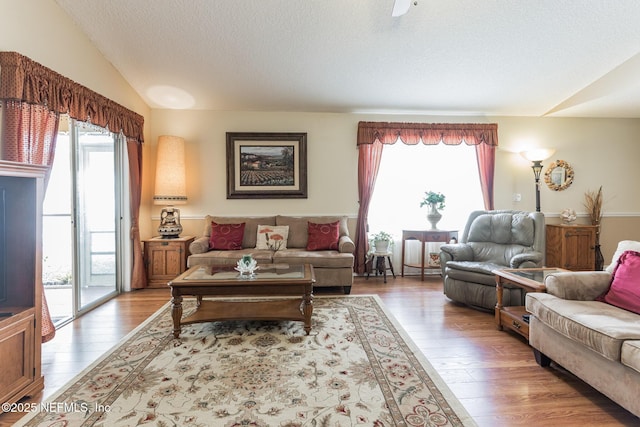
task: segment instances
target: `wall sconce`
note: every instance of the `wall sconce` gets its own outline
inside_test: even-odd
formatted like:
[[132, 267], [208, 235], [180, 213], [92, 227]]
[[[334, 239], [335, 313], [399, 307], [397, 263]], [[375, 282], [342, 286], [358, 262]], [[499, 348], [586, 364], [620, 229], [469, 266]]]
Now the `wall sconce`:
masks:
[[162, 135], [158, 140], [154, 199], [154, 204], [168, 206], [161, 210], [159, 232], [163, 238], [178, 238], [183, 229], [180, 223], [180, 211], [172, 206], [178, 204], [186, 204], [187, 199], [186, 190], [186, 181], [185, 162], [184, 139], [174, 136]]
[[526, 151], [519, 153], [526, 159], [533, 162], [532, 169], [534, 173], [535, 180], [536, 196], [536, 212], [540, 212], [540, 176], [542, 169], [542, 161], [550, 157], [555, 153], [555, 149], [535, 149], [533, 150]]

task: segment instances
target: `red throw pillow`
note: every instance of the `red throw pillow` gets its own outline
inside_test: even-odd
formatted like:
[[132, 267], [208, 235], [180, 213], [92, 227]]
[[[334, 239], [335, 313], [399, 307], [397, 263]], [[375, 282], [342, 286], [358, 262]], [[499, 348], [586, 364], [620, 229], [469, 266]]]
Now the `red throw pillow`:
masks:
[[635, 313], [640, 314], [640, 252], [633, 251], [629, 250], [624, 252], [619, 258], [616, 266], [614, 270], [610, 287], [607, 292], [596, 298], [598, 300]]
[[218, 224], [212, 221], [212, 227], [209, 242], [209, 249], [224, 250], [238, 250], [242, 249], [243, 236], [244, 236], [245, 223], [235, 224]]
[[308, 241], [306, 249], [310, 251], [323, 250], [338, 250], [339, 234], [339, 221], [331, 223], [316, 224], [308, 221]]

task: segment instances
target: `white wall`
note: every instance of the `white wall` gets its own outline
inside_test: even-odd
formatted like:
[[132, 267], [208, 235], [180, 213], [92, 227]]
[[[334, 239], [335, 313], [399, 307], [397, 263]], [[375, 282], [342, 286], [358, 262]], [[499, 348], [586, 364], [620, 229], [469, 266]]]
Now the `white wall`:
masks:
[[[493, 117], [487, 118], [371, 115], [311, 113], [276, 113], [152, 110], [151, 144], [155, 144], [160, 134], [175, 134], [187, 140], [189, 203], [181, 209], [188, 216], [200, 216], [207, 213], [225, 215], [246, 214], [248, 209], [255, 214], [270, 214], [276, 211], [292, 214], [356, 214], [358, 209], [357, 190], [357, 155], [356, 143], [357, 123], [362, 120], [440, 122], [498, 122], [500, 148], [497, 153], [495, 185], [496, 208], [531, 210], [535, 208], [535, 187], [531, 163], [520, 156], [518, 152], [535, 147], [552, 147], [557, 150], [554, 156], [542, 164], [545, 168], [555, 159], [567, 160], [575, 171], [574, 183], [562, 192], [551, 191], [543, 184], [541, 190], [541, 208], [547, 215], [556, 215], [566, 207], [584, 213], [584, 192], [603, 186], [606, 215], [640, 215], [640, 199], [635, 194], [635, 184], [640, 181], [640, 168], [634, 167], [640, 157], [640, 119], [588, 119]], [[308, 132], [309, 199], [287, 200], [226, 200], [226, 132]], [[471, 171], [456, 170], [453, 164], [450, 176], [443, 179], [458, 179]], [[522, 202], [513, 202], [513, 193], [522, 194]], [[153, 158], [149, 157], [144, 161], [153, 163]]]

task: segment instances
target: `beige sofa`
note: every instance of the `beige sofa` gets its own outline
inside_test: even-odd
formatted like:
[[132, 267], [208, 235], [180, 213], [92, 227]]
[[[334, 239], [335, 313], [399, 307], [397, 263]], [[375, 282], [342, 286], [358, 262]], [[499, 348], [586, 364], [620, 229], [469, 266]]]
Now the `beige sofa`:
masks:
[[[353, 283], [353, 273], [355, 245], [349, 235], [347, 224], [347, 217], [339, 216], [313, 216], [299, 217], [278, 215], [263, 217], [236, 217], [206, 216], [204, 220], [204, 228], [203, 235], [195, 240], [190, 246], [190, 255], [187, 261], [189, 267], [197, 265], [234, 265], [244, 254], [251, 254], [258, 264], [284, 263], [295, 264], [310, 263], [314, 268], [316, 280], [315, 287], [342, 287], [345, 294], [349, 294]], [[245, 223], [242, 248], [238, 250], [209, 250], [209, 243], [212, 227], [212, 221], [218, 224], [232, 224]], [[339, 238], [337, 250], [322, 250], [310, 251], [306, 250], [308, 239], [308, 223], [322, 224], [335, 222], [339, 220]], [[278, 250], [256, 249], [258, 225], [288, 226], [287, 248]]]
[[[560, 365], [635, 415], [640, 416], [640, 321], [640, 315], [594, 299], [606, 292], [611, 281], [612, 266], [608, 271], [556, 273], [545, 278], [547, 293], [529, 293], [526, 297], [526, 310], [531, 313], [529, 343], [533, 347], [537, 362], [542, 366], [548, 366], [551, 360]], [[620, 252], [616, 251], [613, 267]]]

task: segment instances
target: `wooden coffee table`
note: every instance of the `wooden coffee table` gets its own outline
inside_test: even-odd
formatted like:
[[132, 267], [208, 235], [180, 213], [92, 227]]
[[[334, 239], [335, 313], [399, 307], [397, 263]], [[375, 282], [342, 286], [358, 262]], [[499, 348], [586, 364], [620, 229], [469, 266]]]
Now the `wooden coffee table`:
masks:
[[547, 275], [565, 271], [569, 271], [559, 268], [524, 268], [522, 269], [505, 269], [491, 271], [495, 275], [496, 281], [497, 303], [495, 309], [495, 320], [499, 330], [503, 330], [505, 327], [519, 334], [528, 340], [529, 334], [529, 326], [523, 316], [527, 314], [524, 306], [503, 306], [503, 289], [505, 284], [514, 285], [523, 289], [527, 292], [546, 292], [546, 287], [544, 281]]
[[[181, 332], [181, 325], [203, 322], [237, 320], [292, 320], [303, 321], [306, 334], [310, 334], [311, 326], [313, 287], [315, 280], [313, 267], [309, 265], [268, 264], [260, 266], [254, 278], [248, 279], [241, 278], [239, 273], [230, 266], [194, 266], [168, 284], [171, 288], [172, 302], [173, 336], [178, 338]], [[197, 310], [183, 319], [182, 301], [185, 296], [197, 296]], [[204, 296], [231, 298], [222, 300], [203, 300]], [[256, 297], [251, 299], [230, 297]]]

